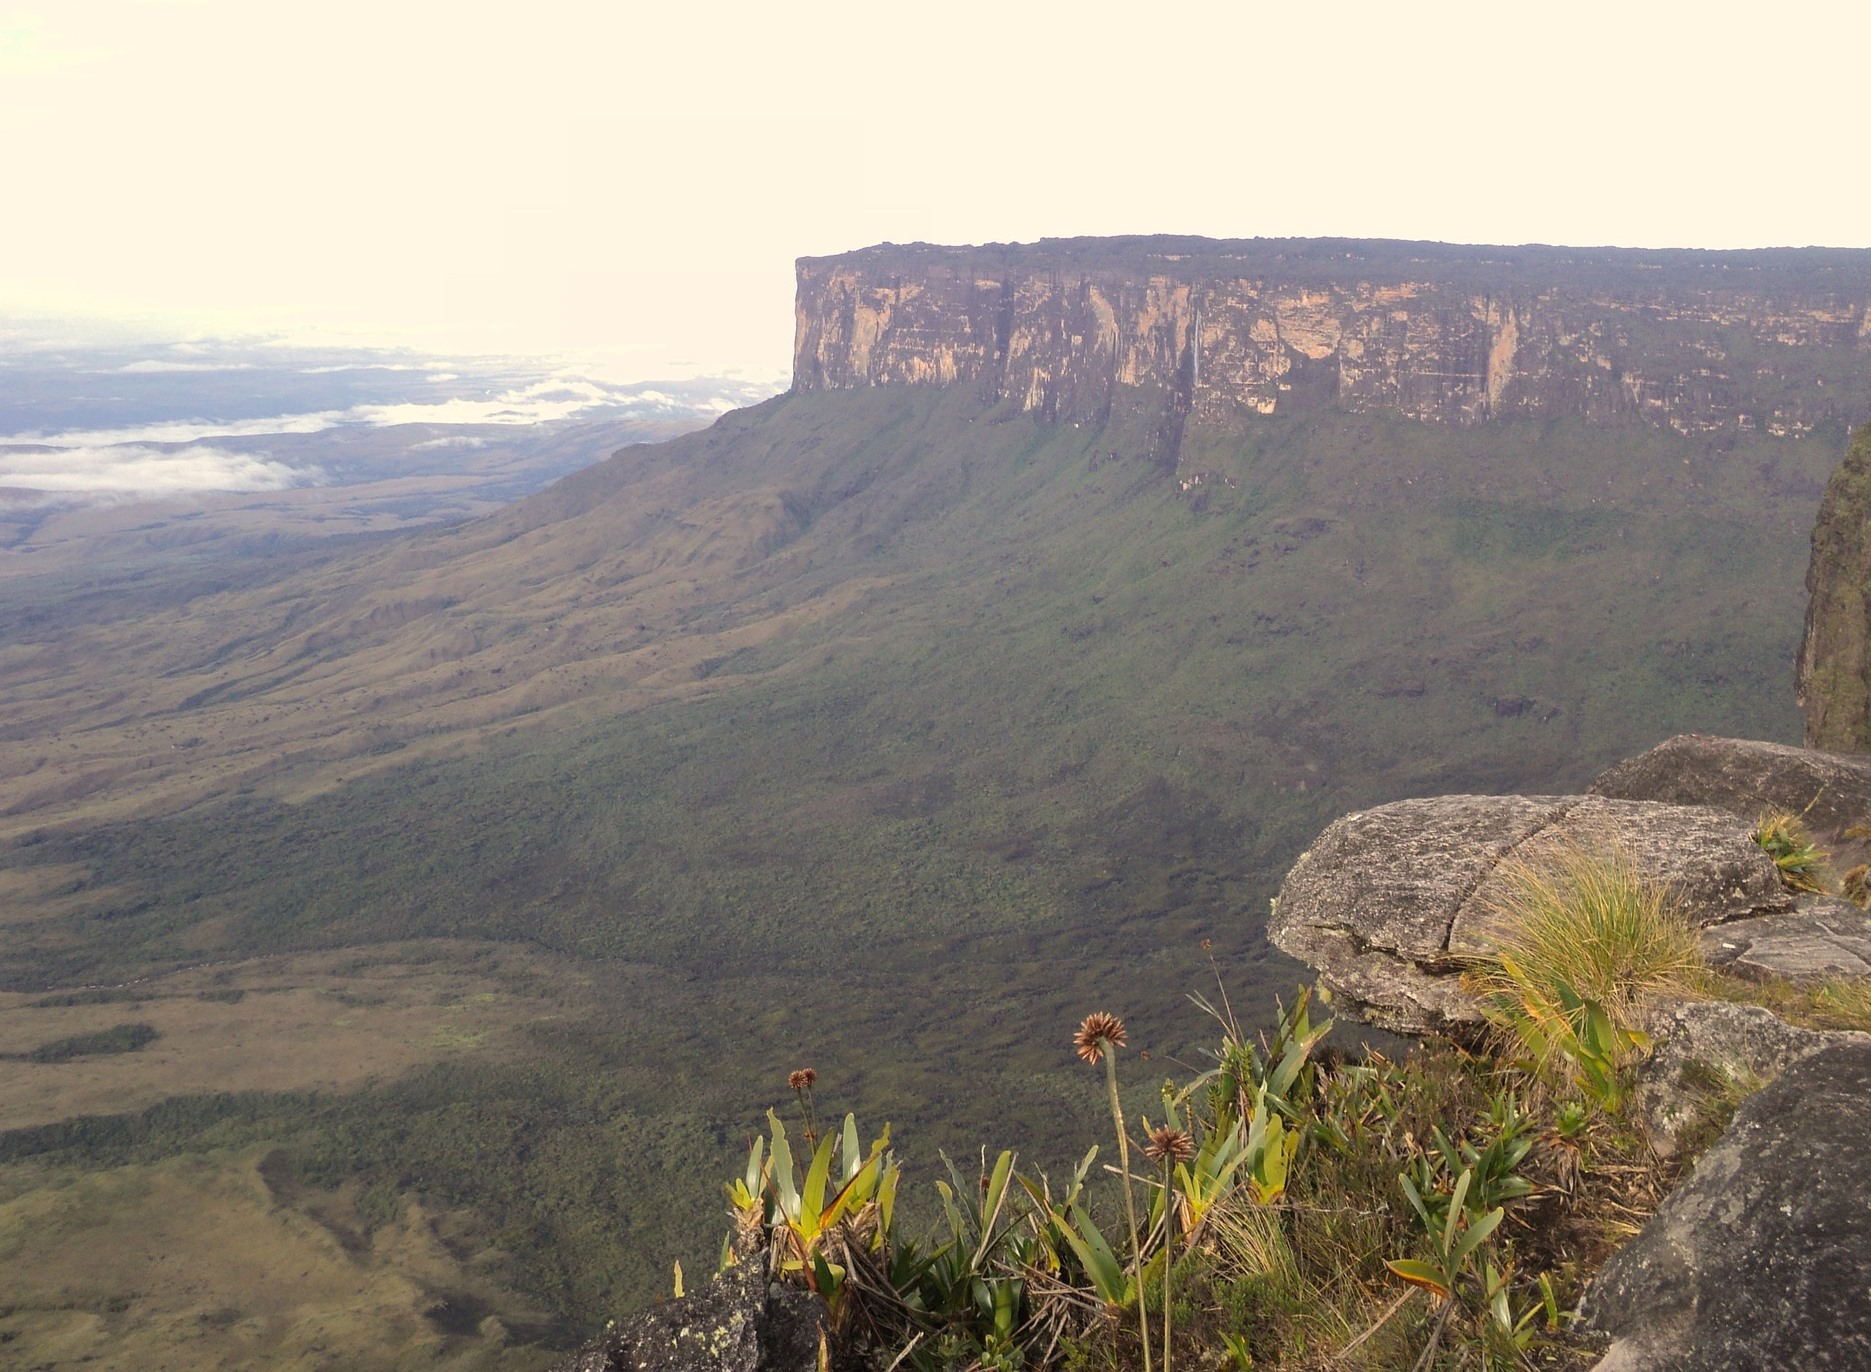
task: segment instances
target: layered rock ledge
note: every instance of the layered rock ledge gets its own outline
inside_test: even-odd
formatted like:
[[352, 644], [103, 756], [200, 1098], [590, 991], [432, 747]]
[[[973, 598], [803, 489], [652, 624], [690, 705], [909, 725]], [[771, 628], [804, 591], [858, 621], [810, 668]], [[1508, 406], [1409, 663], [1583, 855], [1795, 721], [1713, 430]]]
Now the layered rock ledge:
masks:
[[1633, 415], [1689, 435], [1730, 426], [1788, 436], [1860, 422], [1871, 400], [1871, 251], [1824, 249], [1723, 252], [1497, 247], [1366, 240], [1133, 237], [958, 247], [889, 244], [798, 262], [794, 389], [974, 384], [1047, 419], [1102, 422], [1116, 410], [1162, 407], [1174, 419], [1384, 409], [1427, 422], [1470, 425], [1501, 417], [1609, 419]]

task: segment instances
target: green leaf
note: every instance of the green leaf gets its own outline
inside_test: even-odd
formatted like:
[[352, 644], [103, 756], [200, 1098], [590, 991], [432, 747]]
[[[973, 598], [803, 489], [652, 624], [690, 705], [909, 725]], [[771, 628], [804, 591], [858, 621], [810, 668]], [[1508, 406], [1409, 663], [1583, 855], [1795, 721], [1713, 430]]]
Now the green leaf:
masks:
[[882, 1243], [892, 1230], [895, 1202], [901, 1173], [899, 1167], [893, 1162], [886, 1162], [879, 1184], [877, 1194], [880, 1222], [879, 1231], [875, 1242]]
[[1464, 1169], [1457, 1181], [1450, 1204], [1441, 1243], [1442, 1252], [1446, 1255], [1453, 1250], [1455, 1242], [1455, 1234], [1457, 1222], [1463, 1212], [1463, 1203], [1472, 1181], [1472, 1173]]
[[804, 1224], [809, 1225], [814, 1236], [823, 1226], [821, 1217], [825, 1207], [825, 1193], [834, 1151], [833, 1140], [826, 1138], [817, 1146], [805, 1180], [802, 1196], [801, 1218]]
[[1498, 1207], [1471, 1223], [1450, 1252], [1450, 1271], [1459, 1269], [1476, 1247], [1487, 1238], [1500, 1223], [1505, 1213]]
[[875, 1186], [876, 1174], [882, 1162], [882, 1157], [873, 1156], [852, 1179], [841, 1188], [826, 1208], [819, 1222], [821, 1232], [836, 1224], [849, 1212], [861, 1208], [870, 1198]]
[[860, 1139], [853, 1114], [848, 1113], [844, 1122], [842, 1134], [842, 1179], [848, 1182], [862, 1164], [863, 1158]]
[[797, 1219], [799, 1212], [799, 1199], [792, 1158], [784, 1127], [774, 1112], [770, 1109], [767, 1114], [773, 1137], [771, 1153], [771, 1176], [782, 1217], [789, 1223]]
[[766, 1140], [762, 1137], [756, 1136], [749, 1154], [749, 1158], [745, 1172], [745, 1191], [757, 1195], [764, 1189], [766, 1179], [764, 1167], [764, 1152]]
[[1073, 1204], [1069, 1221], [1063, 1216], [1058, 1216], [1061, 1232], [1085, 1269], [1100, 1297], [1114, 1305], [1126, 1305], [1130, 1298], [1130, 1284], [1109, 1245], [1090, 1217], [1081, 1206]]
[[1434, 1223], [1426, 1204], [1408, 1175], [1400, 1173], [1398, 1177], [1399, 1182], [1413, 1208], [1421, 1219], [1425, 1229], [1434, 1234]]
[[1014, 1158], [1012, 1150], [1006, 1150], [999, 1155], [982, 1200], [979, 1244], [972, 1263], [977, 1267], [982, 1263], [998, 1236], [993, 1232], [1006, 1196]]
[[1430, 1291], [1440, 1297], [1447, 1298], [1451, 1293], [1438, 1269], [1419, 1259], [1386, 1260], [1386, 1267], [1395, 1275], [1407, 1283]]

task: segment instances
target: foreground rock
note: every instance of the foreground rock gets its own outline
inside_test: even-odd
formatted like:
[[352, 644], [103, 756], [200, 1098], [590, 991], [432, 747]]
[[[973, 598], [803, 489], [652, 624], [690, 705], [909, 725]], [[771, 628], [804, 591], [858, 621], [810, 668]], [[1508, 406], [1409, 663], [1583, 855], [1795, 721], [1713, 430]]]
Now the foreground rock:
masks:
[[1688, 733], [1670, 738], [1642, 754], [1613, 765], [1592, 781], [1587, 793], [1611, 798], [1716, 807], [1753, 821], [1767, 808], [1804, 816], [1814, 832], [1833, 840], [1843, 828], [1871, 821], [1871, 758], [1767, 742]]
[[1731, 1372], [1735, 1369], [1859, 1370], [1871, 1367], [1871, 1122], [1871, 1039], [1856, 1036], [1797, 1062], [1740, 1107], [1731, 1129], [1699, 1158], [1694, 1173], [1674, 1191], [1650, 1223], [1609, 1261], [1589, 1290], [1585, 1308], [1588, 1325], [1617, 1338], [1597, 1372]]
[[768, 1283], [765, 1255], [754, 1252], [691, 1296], [673, 1300], [613, 1323], [601, 1338], [556, 1364], [550, 1372], [817, 1372], [824, 1305], [806, 1291]]
[[1633, 1103], [1654, 1150], [1666, 1160], [1704, 1141], [1712, 1110], [1720, 1109], [1722, 1101], [1772, 1079], [1798, 1063], [1838, 1043], [1871, 1042], [1864, 1034], [1812, 1030], [1788, 1024], [1763, 1007], [1716, 1001], [1676, 1001], [1651, 1009], [1642, 1026], [1654, 1041], [1655, 1049], [1637, 1071]]
[[1478, 1022], [1479, 1012], [1458, 983], [1465, 960], [1488, 948], [1503, 861], [1574, 845], [1593, 848], [1615, 841], [1644, 871], [1669, 884], [1687, 916], [1697, 925], [1714, 925], [1793, 909], [1772, 862], [1752, 839], [1752, 822], [1721, 810], [1598, 797], [1447, 796], [1398, 802], [1344, 817], [1332, 824], [1287, 875], [1268, 928], [1273, 944], [1317, 970], [1348, 1008], [1379, 1027], [1406, 1034], [1447, 1031]]

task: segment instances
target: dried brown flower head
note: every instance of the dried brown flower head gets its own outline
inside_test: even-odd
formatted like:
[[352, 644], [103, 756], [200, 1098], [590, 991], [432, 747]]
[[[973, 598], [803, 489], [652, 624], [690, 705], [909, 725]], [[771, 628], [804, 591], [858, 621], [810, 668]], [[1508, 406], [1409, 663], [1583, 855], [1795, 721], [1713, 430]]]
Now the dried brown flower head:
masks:
[[1194, 1157], [1195, 1149], [1193, 1138], [1184, 1130], [1165, 1125], [1151, 1132], [1144, 1151], [1149, 1160], [1160, 1162], [1167, 1158], [1176, 1163], [1186, 1163]]
[[817, 1074], [815, 1070], [810, 1068], [803, 1068], [791, 1072], [788, 1077], [788, 1086], [797, 1093], [809, 1088], [816, 1082]]
[[1212, 940], [1206, 937], [1200, 940], [1200, 947], [1202, 951], [1207, 952], [1212, 948]]
[[1094, 1012], [1085, 1018], [1074, 1036], [1076, 1054], [1094, 1066], [1101, 1061], [1106, 1050], [1125, 1047], [1127, 1040], [1126, 1030], [1121, 1020], [1107, 1012]]

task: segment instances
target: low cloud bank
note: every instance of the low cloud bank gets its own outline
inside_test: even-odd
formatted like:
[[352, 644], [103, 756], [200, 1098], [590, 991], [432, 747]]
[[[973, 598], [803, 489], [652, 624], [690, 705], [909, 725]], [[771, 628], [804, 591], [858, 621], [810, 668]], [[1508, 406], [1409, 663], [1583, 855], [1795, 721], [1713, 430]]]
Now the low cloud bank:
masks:
[[648, 386], [618, 387], [574, 375], [562, 375], [480, 397], [459, 396], [444, 400], [355, 405], [349, 408], [228, 421], [205, 419], [172, 420], [104, 429], [24, 432], [0, 436], [0, 444], [29, 444], [75, 449], [124, 444], [175, 444], [279, 434], [310, 434], [353, 423], [381, 427], [404, 424], [524, 426], [604, 413], [635, 415], [720, 414], [768, 396], [769, 388], [729, 384], [730, 394], [679, 396]]
[[89, 495], [107, 494], [168, 495], [207, 491], [272, 491], [306, 483], [312, 475], [263, 455], [201, 446], [166, 449], [121, 445], [9, 451], [0, 448], [0, 487]]
[[[456, 431], [410, 444], [409, 453], [487, 447], [486, 426], [517, 428], [581, 419], [711, 419], [740, 406], [765, 400], [777, 385], [735, 377], [646, 382], [613, 380], [584, 367], [564, 367], [535, 379], [475, 377], [437, 370], [440, 359], [423, 364], [362, 359], [353, 365], [296, 367], [304, 374], [357, 370], [413, 373], [423, 398], [357, 404], [340, 392], [331, 408], [242, 419], [192, 418], [113, 423], [111, 427], [48, 429], [0, 434], [0, 503], [14, 505], [30, 491], [76, 500], [217, 491], [269, 491], [322, 482], [322, 471], [276, 460], [258, 440], [281, 435], [304, 436], [347, 427], [425, 426]], [[179, 387], [185, 373], [255, 369], [245, 360], [224, 359], [194, 344], [174, 344], [166, 357], [139, 359], [84, 374], [176, 373]], [[447, 386], [446, 398], [436, 399], [435, 384]]]

